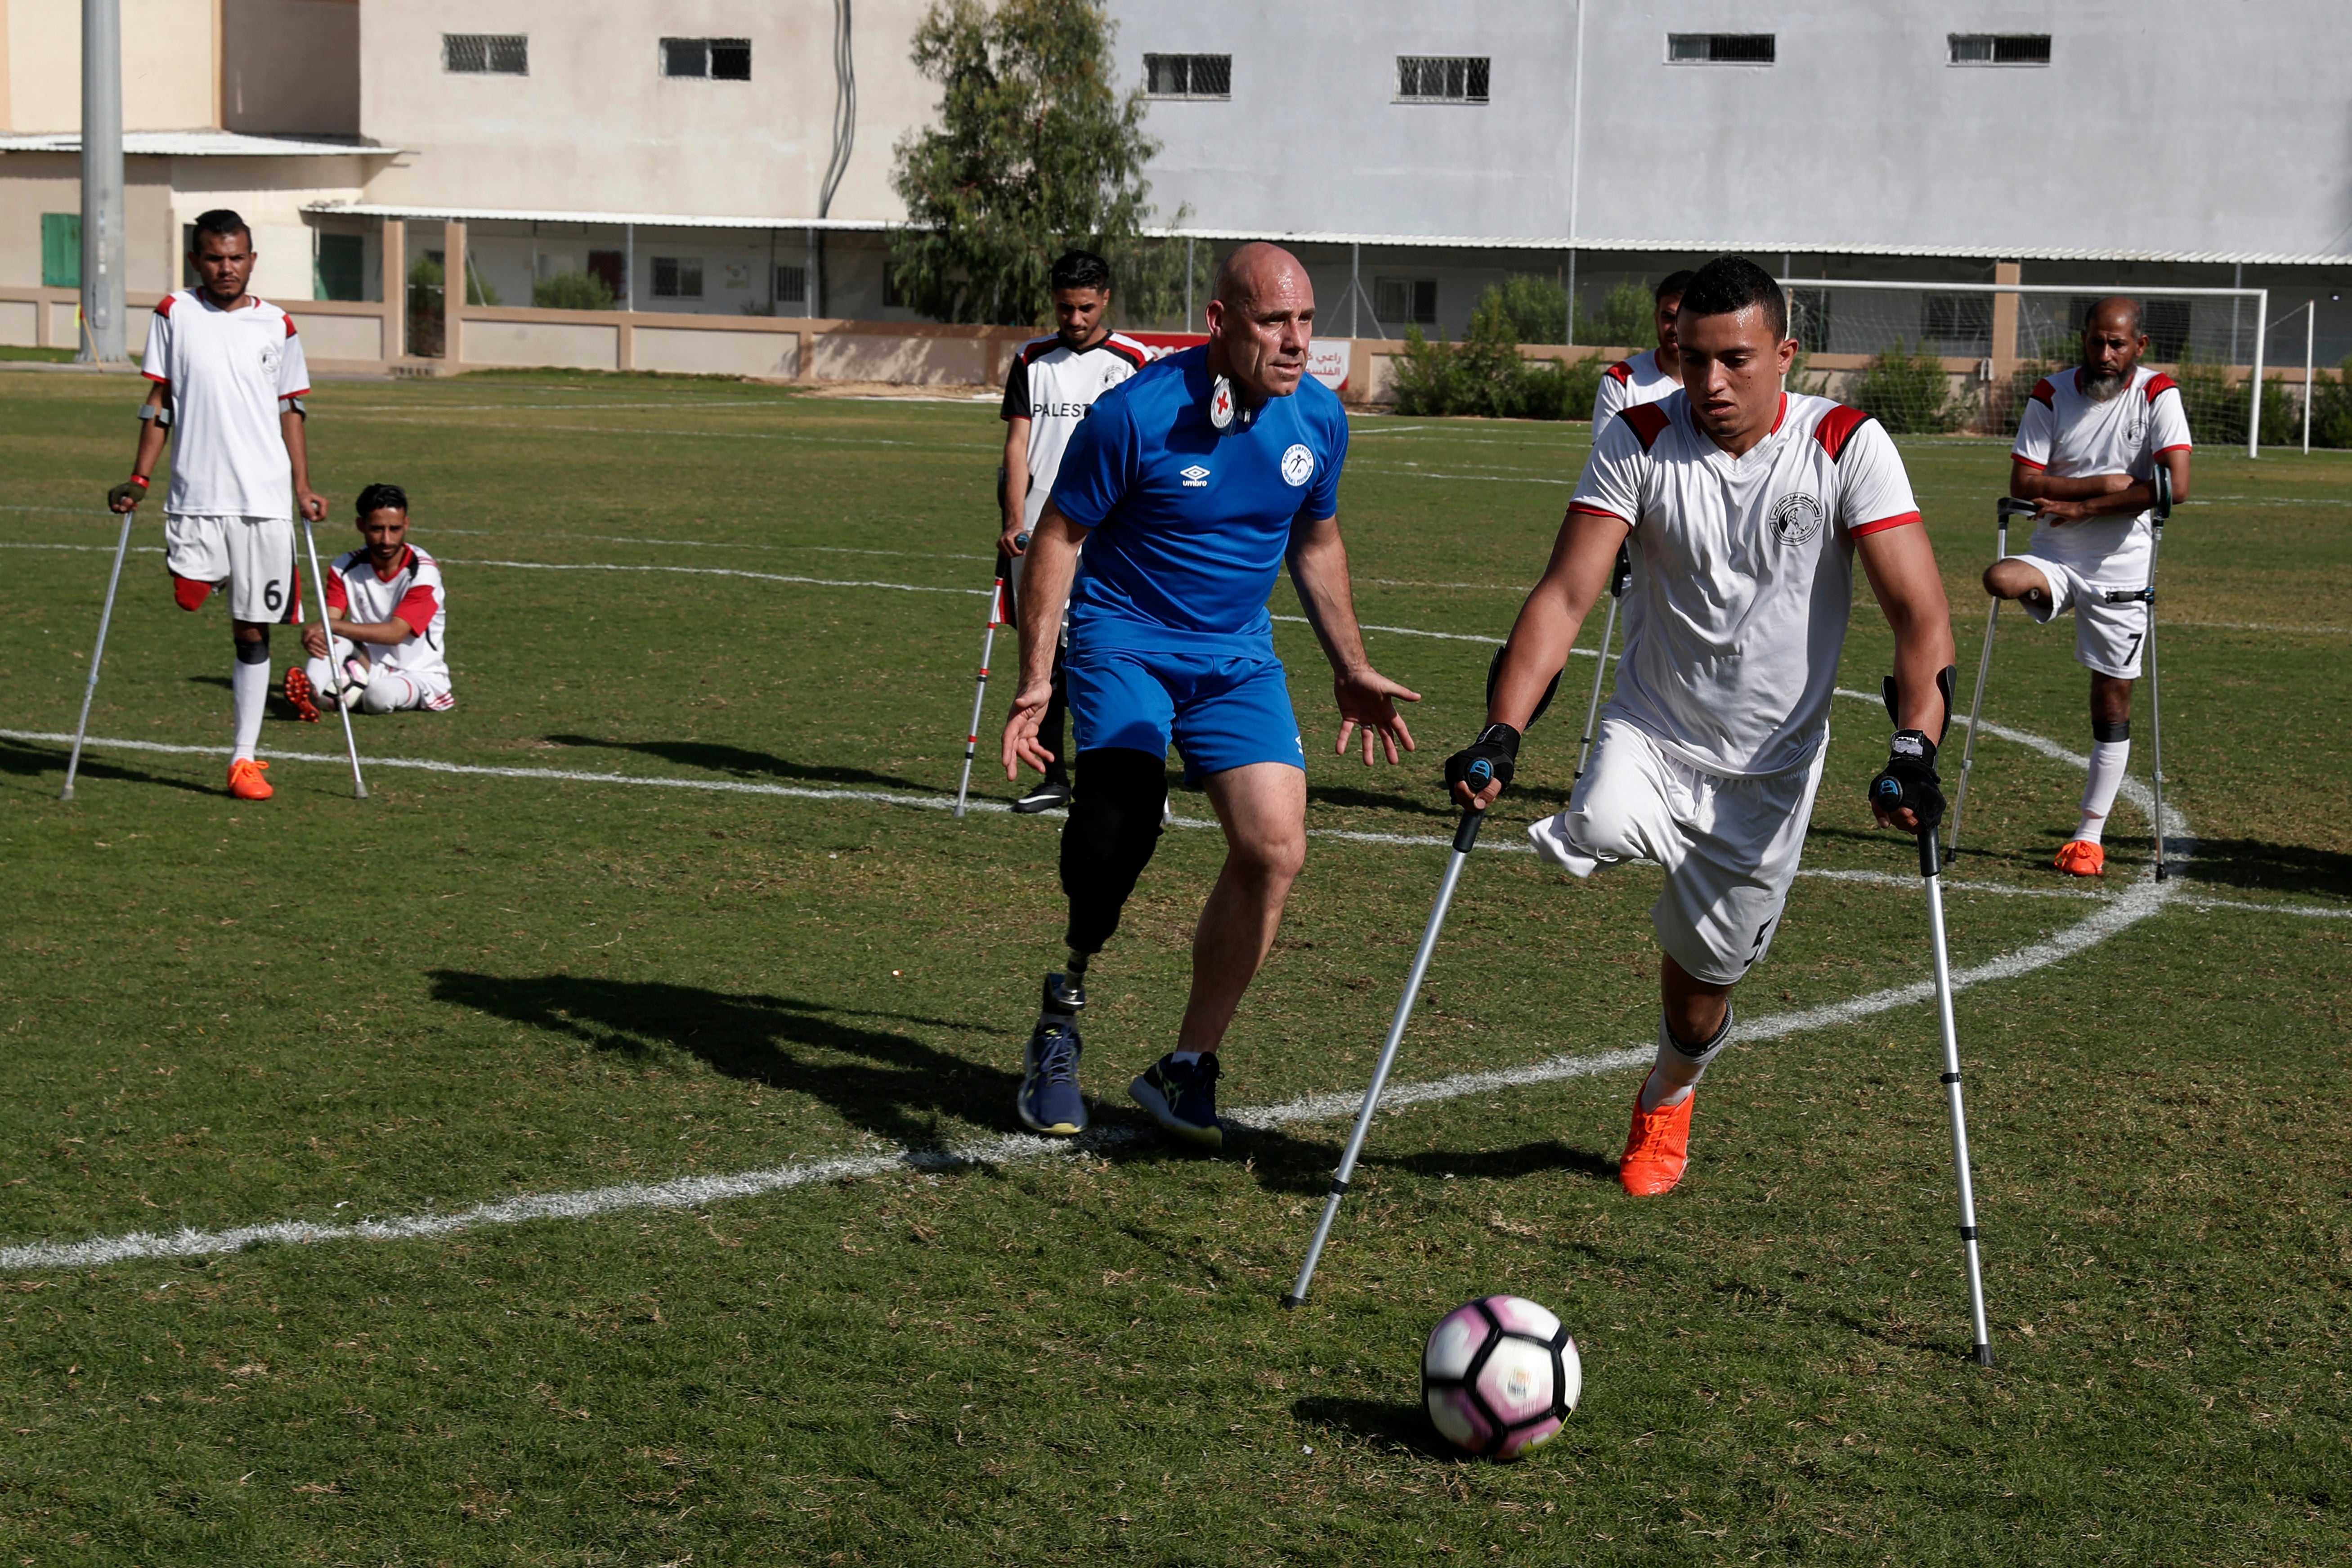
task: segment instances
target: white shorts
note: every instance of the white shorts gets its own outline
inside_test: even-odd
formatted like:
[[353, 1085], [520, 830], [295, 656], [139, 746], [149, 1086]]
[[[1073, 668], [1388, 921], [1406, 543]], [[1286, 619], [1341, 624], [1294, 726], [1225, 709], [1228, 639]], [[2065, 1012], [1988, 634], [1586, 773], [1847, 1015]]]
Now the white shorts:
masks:
[[287, 518], [166, 514], [164, 524], [167, 569], [173, 577], [215, 585], [227, 583], [228, 612], [232, 619], [255, 624], [298, 623], [300, 619], [300, 584], [296, 569], [294, 524]]
[[1591, 766], [1562, 812], [1528, 828], [1538, 856], [1582, 879], [1604, 865], [1643, 858], [1665, 869], [1665, 887], [1651, 915], [1662, 947], [1694, 978], [1714, 984], [1734, 984], [1768, 952], [1796, 872], [1828, 748], [1824, 742], [1808, 767], [1763, 777], [1726, 777], [1706, 773], [1668, 754], [1647, 732], [1620, 717], [1604, 713]]
[[[372, 714], [414, 710], [445, 711], [454, 707], [455, 700], [447, 681], [372, 665], [367, 683], [357, 690], [356, 710]], [[333, 689], [327, 659], [310, 658], [305, 670], [314, 689], [325, 693]], [[338, 637], [331, 640], [336, 658], [346, 661], [355, 657], [367, 663], [352, 642]]]
[[2021, 601], [2030, 617], [2042, 624], [2071, 609], [2076, 617], [2076, 661], [2092, 670], [2119, 679], [2136, 679], [2141, 672], [2140, 653], [2147, 627], [2147, 606], [2144, 599], [2110, 604], [2104, 595], [2111, 590], [2137, 592], [2146, 583], [2105, 584], [2093, 582], [2074, 566], [2030, 552], [2009, 557], [2030, 565], [2042, 576], [2050, 591], [2047, 605], [2038, 605], [2032, 600]]

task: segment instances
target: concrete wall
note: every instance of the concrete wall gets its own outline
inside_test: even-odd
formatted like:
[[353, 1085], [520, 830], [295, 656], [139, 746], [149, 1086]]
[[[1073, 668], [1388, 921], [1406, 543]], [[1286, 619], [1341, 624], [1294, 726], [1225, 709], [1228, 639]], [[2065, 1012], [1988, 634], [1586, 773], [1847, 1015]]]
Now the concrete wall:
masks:
[[635, 368], [645, 371], [790, 379], [799, 375], [799, 336], [777, 331], [713, 331], [700, 329], [639, 326], [633, 333]]
[[[215, 14], [214, 0], [121, 0], [124, 119], [126, 130], [178, 130], [218, 126]], [[0, 31], [5, 31], [5, 81], [0, 81], [0, 129], [16, 132], [78, 131], [79, 124], [80, 6], [78, 0], [0, 0]]]
[[248, 132], [358, 136], [361, 124], [359, 0], [222, 0], [223, 43], [221, 102], [224, 129]]

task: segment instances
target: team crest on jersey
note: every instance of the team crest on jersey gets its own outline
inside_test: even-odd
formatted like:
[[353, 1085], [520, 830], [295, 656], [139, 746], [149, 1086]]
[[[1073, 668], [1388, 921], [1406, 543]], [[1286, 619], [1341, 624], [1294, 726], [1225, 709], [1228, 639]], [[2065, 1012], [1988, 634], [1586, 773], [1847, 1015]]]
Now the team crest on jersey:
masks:
[[273, 380], [277, 377], [282, 359], [282, 348], [276, 343], [264, 346], [261, 354], [261, 367], [264, 374]]
[[1813, 496], [1801, 492], [1785, 496], [1774, 505], [1770, 514], [1770, 525], [1777, 539], [1785, 546], [1795, 547], [1808, 543], [1821, 530], [1826, 516], [1819, 501]]
[[1209, 404], [1209, 415], [1213, 426], [1219, 431], [1227, 430], [1234, 421], [1235, 405], [1229, 381], [1222, 375], [1214, 378]]
[[1286, 482], [1294, 488], [1305, 486], [1314, 470], [1315, 460], [1311, 450], [1303, 444], [1294, 444], [1286, 449], [1281, 461], [1281, 473]]

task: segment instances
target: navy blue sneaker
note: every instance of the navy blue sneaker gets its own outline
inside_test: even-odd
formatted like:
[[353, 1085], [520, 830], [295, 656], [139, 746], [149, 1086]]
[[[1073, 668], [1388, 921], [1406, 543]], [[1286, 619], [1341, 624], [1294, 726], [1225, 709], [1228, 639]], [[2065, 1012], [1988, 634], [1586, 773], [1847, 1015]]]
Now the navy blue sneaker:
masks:
[[1035, 1132], [1057, 1136], [1076, 1136], [1086, 1130], [1089, 1119], [1076, 1077], [1083, 1047], [1074, 1016], [1085, 1004], [1083, 989], [1075, 978], [1057, 973], [1047, 975], [1040, 1015], [1025, 1048], [1024, 1076], [1017, 1100], [1017, 1111], [1024, 1124]]
[[1215, 1111], [1215, 1085], [1220, 1070], [1215, 1054], [1203, 1054], [1195, 1063], [1178, 1063], [1171, 1053], [1161, 1058], [1130, 1084], [1130, 1095], [1166, 1131], [1213, 1151], [1222, 1151], [1223, 1131]]

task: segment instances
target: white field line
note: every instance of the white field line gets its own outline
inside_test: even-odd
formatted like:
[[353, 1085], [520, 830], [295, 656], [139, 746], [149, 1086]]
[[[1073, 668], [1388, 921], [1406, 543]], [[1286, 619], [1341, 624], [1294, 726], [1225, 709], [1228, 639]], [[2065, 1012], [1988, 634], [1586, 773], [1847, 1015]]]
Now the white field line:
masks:
[[437, 557], [445, 564], [475, 565], [516, 569], [568, 572], [627, 572], [725, 576], [797, 584], [875, 589], [906, 592], [988, 596], [992, 590], [908, 584], [876, 580], [824, 580], [808, 576], [755, 572], [746, 570], [666, 565], [593, 563], [552, 563], [519, 561]]
[[[210, 1256], [268, 1242], [308, 1244], [431, 1238], [478, 1227], [547, 1218], [582, 1219], [622, 1210], [694, 1207], [814, 1184], [854, 1179], [899, 1170], [937, 1171], [1111, 1148], [1139, 1136], [1134, 1128], [1121, 1125], [1066, 1142], [1009, 1134], [949, 1151], [910, 1151], [810, 1162], [752, 1172], [520, 1197], [437, 1214], [336, 1224], [290, 1220], [212, 1231], [184, 1230], [166, 1236], [140, 1232], [73, 1243], [30, 1243], [0, 1248], [0, 1269], [88, 1268], [145, 1258]], [[2053, 937], [1952, 974], [1954, 991], [2026, 974], [2083, 952], [2157, 912], [2180, 886], [2146, 876], [2086, 920]], [[1434, 1102], [1508, 1088], [1637, 1068], [1652, 1058], [1654, 1045], [1639, 1044], [1603, 1053], [1558, 1056], [1522, 1068], [1391, 1087], [1383, 1100], [1392, 1107]], [[1921, 982], [1823, 1006], [1746, 1020], [1738, 1026], [1738, 1038], [1754, 1042], [1853, 1022], [1932, 998], [1933, 982]], [[1235, 1113], [1230, 1120], [1250, 1129], [1337, 1119], [1360, 1107], [1360, 1095], [1338, 1090]], [[2088, 762], [2046, 741], [1988, 725], [1987, 730], [2085, 768]], [[2146, 787], [2127, 779], [2122, 793], [2145, 814], [2153, 805]], [[772, 786], [748, 786], [780, 794], [823, 794]], [[1839, 695], [1874, 703], [1867, 694], [1841, 689]]]

